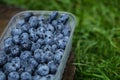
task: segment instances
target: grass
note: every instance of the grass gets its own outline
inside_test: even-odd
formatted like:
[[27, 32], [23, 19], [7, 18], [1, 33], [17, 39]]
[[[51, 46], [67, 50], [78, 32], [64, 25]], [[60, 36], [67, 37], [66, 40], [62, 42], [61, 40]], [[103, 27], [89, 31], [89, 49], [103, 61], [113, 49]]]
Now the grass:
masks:
[[8, 1], [10, 0], [4, 0], [3, 2], [6, 4], [8, 4], [20, 7], [27, 9], [49, 10], [61, 10], [70, 12], [74, 14], [76, 14], [75, 15], [77, 19], [77, 26], [74, 33], [73, 42], [73, 48], [76, 56], [75, 59], [74, 66], [75, 64], [77, 68], [76, 75], [76, 79], [74, 80], [120, 80], [120, 7], [119, 5], [120, 1], [118, 0], [74, 0], [52, 0], [48, 1], [44, 0], [22, 0], [16, 1], [18, 0], [14, 0]]

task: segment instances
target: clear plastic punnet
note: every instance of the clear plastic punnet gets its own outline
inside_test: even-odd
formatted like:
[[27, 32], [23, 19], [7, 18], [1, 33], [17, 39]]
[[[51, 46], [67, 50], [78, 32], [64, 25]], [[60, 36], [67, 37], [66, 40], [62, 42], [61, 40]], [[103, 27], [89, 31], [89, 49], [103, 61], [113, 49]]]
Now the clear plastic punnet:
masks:
[[[57, 72], [56, 72], [54, 80], [61, 80], [63, 75], [63, 74], [66, 64], [67, 61], [71, 50], [72, 44], [72, 39], [74, 31], [76, 24], [76, 19], [74, 15], [68, 12], [60, 11], [57, 12], [60, 14], [68, 14], [69, 16], [68, 24], [70, 25], [71, 29], [70, 38], [69, 36], [69, 41], [68, 41], [65, 49], [64, 54], [59, 65]], [[11, 29], [14, 29], [12, 28], [17, 26], [16, 25], [17, 20], [18, 20], [22, 18], [24, 13], [32, 12], [33, 14], [37, 16], [38, 15], [44, 15], [46, 17], [50, 15], [53, 11], [23, 11], [19, 13], [18, 13], [12, 17], [5, 29], [0, 38], [0, 52], [3, 48], [4, 43], [4, 39], [10, 36], [11, 36]]]

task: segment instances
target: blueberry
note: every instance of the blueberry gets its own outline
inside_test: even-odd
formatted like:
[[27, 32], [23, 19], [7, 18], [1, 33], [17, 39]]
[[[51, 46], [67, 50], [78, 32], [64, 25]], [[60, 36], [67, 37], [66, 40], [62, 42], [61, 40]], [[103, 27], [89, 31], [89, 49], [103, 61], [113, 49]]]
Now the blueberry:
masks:
[[47, 80], [54, 80], [54, 75], [50, 74], [46, 76]]
[[16, 27], [12, 29], [11, 33], [13, 36], [16, 35], [20, 35], [22, 32], [23, 31], [19, 28]]
[[58, 21], [57, 20], [53, 20], [51, 24], [55, 27], [56, 25], [57, 27]]
[[44, 39], [38, 39], [36, 43], [41, 44], [39, 45], [43, 45], [45, 43]]
[[60, 49], [56, 51], [54, 57], [54, 59], [55, 63], [60, 64], [60, 62], [62, 58], [63, 54], [63, 50], [61, 49]]
[[13, 57], [14, 56], [19, 56], [20, 54], [21, 49], [20, 48], [18, 45], [15, 45], [11, 47], [10, 51]]
[[34, 32], [30, 34], [30, 40], [34, 41], [35, 43], [37, 41], [39, 37], [38, 36], [36, 32]]
[[58, 32], [62, 31], [63, 27], [64, 29], [64, 25], [62, 23], [55, 26], [56, 31], [60, 31]]
[[0, 80], [6, 80], [6, 76], [4, 72], [0, 71]]
[[[42, 59], [41, 61], [41, 57], [43, 57], [44, 53], [43, 54], [43, 50], [39, 49], [36, 49], [34, 52], [34, 58], [38, 61], [36, 62], [41, 63]], [[43, 61], [44, 61], [44, 60], [43, 59]]]
[[23, 51], [20, 56], [20, 59], [25, 60], [29, 59], [30, 57], [31, 59], [32, 53], [29, 51]]
[[51, 46], [49, 45], [45, 45], [43, 49], [46, 53], [46, 51], [51, 51]]
[[21, 42], [21, 46], [23, 50], [30, 50], [31, 46], [31, 41], [29, 40], [25, 40]]
[[29, 38], [29, 34], [25, 32], [20, 35], [20, 39], [21, 41], [26, 40], [30, 39]]
[[23, 14], [23, 17], [25, 21], [28, 21], [31, 16], [33, 16], [33, 13], [29, 12], [27, 12]]
[[45, 33], [45, 37], [53, 36], [52, 32], [50, 31], [46, 31]]
[[9, 80], [19, 80], [20, 76], [19, 78], [19, 73], [17, 72], [11, 72], [10, 74], [9, 72], [8, 79]]
[[66, 24], [69, 18], [70, 17], [66, 14], [62, 14], [59, 19], [58, 21], [61, 23]]
[[39, 16], [38, 17], [38, 21], [44, 21], [45, 19], [46, 18], [42, 15], [41, 15]]
[[58, 14], [57, 10], [56, 12], [55, 10], [52, 14], [51, 12], [49, 19], [48, 17], [48, 22], [50, 23], [57, 18]]
[[49, 61], [53, 60], [54, 56], [54, 54], [50, 51], [46, 51], [45, 54], [45, 58], [46, 62], [50, 62]]
[[53, 62], [55, 61], [50, 61], [48, 64], [49, 70], [50, 68], [50, 73], [53, 74], [55, 74], [57, 70], [58, 66], [58, 65]]
[[48, 24], [47, 29], [49, 31], [54, 32], [54, 27], [50, 24]]
[[40, 64], [39, 66], [38, 64], [37, 72], [39, 75], [44, 76], [48, 75], [49, 71], [49, 67], [45, 64]]
[[0, 66], [3, 66], [7, 61], [7, 56], [4, 51], [0, 51]]
[[21, 80], [32, 80], [32, 78], [31, 74], [27, 72], [23, 72], [20, 77], [21, 77]]
[[28, 32], [28, 30], [30, 26], [28, 23], [26, 23], [21, 26], [21, 30], [24, 32]]
[[30, 27], [37, 28], [38, 22], [38, 20], [36, 16], [31, 16], [28, 22], [29, 22], [30, 26]]
[[6, 63], [4, 66], [4, 72], [7, 74], [11, 72], [16, 71], [16, 66], [12, 63]]
[[17, 20], [17, 24], [16, 22], [17, 25], [15, 26], [23, 26], [21, 25], [25, 24], [25, 20], [24, 19], [21, 19]]
[[67, 26], [62, 30], [62, 34], [65, 36], [70, 36], [70, 34], [71, 30], [69, 26]]
[[7, 61], [10, 62], [11, 62], [12, 58], [13, 60], [13, 55], [11, 54], [7, 54]]
[[47, 44], [52, 45], [54, 43], [53, 40], [53, 36], [47, 36], [44, 41], [45, 41], [46, 46]]
[[27, 64], [24, 68], [26, 73], [27, 72], [28, 72], [32, 74], [34, 70], [34, 66], [30, 65], [32, 64]]
[[29, 28], [28, 32], [30, 33], [28, 34], [31, 34], [37, 31], [36, 30], [35, 28]]
[[38, 27], [37, 30], [37, 35], [41, 38], [43, 39], [44, 37], [45, 28], [43, 27]]
[[18, 57], [16, 57], [12, 59], [11, 63], [15, 65], [14, 66], [18, 69], [20, 68], [20, 58]]
[[40, 80], [42, 78], [38, 75], [34, 75], [36, 76], [33, 76], [33, 80]]
[[22, 68], [22, 67], [18, 69], [18, 73], [20, 74], [25, 71], [24, 68]]
[[30, 58], [28, 61], [30, 62], [28, 63], [34, 67], [37, 67], [38, 63], [37, 62], [34, 58]]
[[60, 41], [59, 39], [57, 43], [59, 48], [64, 49], [65, 49], [67, 42], [65, 39], [60, 39]]
[[40, 44], [36, 43], [32, 43], [31, 50], [31, 51], [35, 51], [35, 50], [40, 48]]
[[13, 41], [15, 44], [19, 44], [20, 42], [20, 40], [19, 35], [15, 35], [14, 37], [13, 35]]
[[53, 44], [51, 47], [51, 48], [53, 52], [57, 50], [58, 48], [56, 44]]
[[12, 38], [13, 37], [9, 37], [5, 39], [4, 42], [4, 47], [6, 48], [10, 47], [14, 45]]
[[56, 33], [54, 37], [58, 39], [56, 40], [59, 40], [63, 38], [64, 37], [62, 33], [57, 33], [57, 35]]
[[41, 77], [40, 80], [49, 80], [45, 77]]

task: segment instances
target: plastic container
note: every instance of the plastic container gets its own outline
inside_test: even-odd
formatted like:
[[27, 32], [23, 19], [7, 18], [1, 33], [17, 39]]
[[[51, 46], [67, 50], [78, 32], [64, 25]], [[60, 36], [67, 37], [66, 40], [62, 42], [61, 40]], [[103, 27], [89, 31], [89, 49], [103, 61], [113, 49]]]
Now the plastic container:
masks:
[[[72, 46], [72, 40], [73, 34], [76, 24], [76, 19], [74, 15], [70, 13], [61, 11], [58, 11], [59, 14], [63, 14], [64, 13], [69, 15], [69, 19], [68, 23], [70, 24], [71, 30], [70, 37], [68, 42], [66, 46], [64, 54], [61, 60], [61, 62], [59, 66], [56, 74], [54, 80], [61, 80], [62, 78], [62, 74], [63, 76], [64, 69], [66, 65], [67, 60], [69, 56], [70, 51]], [[22, 18], [23, 14], [27, 12], [31, 12], [35, 15], [45, 15], [46, 17], [52, 12], [54, 11], [23, 11], [19, 13], [18, 13], [14, 16], [12, 18], [9, 22], [3, 33], [0, 38], [0, 50], [4, 48], [2, 46], [4, 43], [4, 39], [12, 35], [10, 33], [12, 28], [15, 27], [16, 27], [16, 21], [21, 18]]]

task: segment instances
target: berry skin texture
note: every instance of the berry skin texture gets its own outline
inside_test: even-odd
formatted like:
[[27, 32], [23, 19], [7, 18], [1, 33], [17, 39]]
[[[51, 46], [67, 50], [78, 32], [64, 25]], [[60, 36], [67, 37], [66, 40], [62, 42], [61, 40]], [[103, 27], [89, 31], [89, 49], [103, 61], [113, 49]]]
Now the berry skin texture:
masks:
[[30, 27], [37, 28], [38, 22], [38, 20], [36, 16], [32, 16], [28, 19], [30, 20], [28, 21], [30, 25]]
[[22, 32], [23, 31], [19, 28], [13, 28], [11, 32], [11, 33], [13, 36], [16, 35], [20, 35]]
[[61, 49], [60, 49], [56, 51], [54, 57], [54, 62], [58, 64], [60, 64], [60, 62], [62, 58], [63, 54], [63, 50]]
[[39, 66], [38, 64], [37, 72], [40, 76], [44, 76], [48, 75], [49, 71], [49, 67], [45, 64], [40, 64]]
[[14, 45], [11, 37], [8, 37], [8, 38], [4, 40], [4, 44], [5, 48], [12, 47], [10, 46]]
[[33, 80], [40, 80], [42, 78], [38, 75], [34, 75], [36, 76], [33, 76]]
[[34, 67], [37, 67], [38, 65], [37, 61], [33, 58], [31, 58], [28, 60], [30, 65]]
[[18, 70], [20, 67], [20, 58], [18, 57], [16, 57], [12, 59], [11, 61], [12, 65], [13, 63], [14, 65]]
[[32, 80], [32, 78], [31, 74], [27, 72], [23, 72], [21, 75], [21, 80]]
[[15, 25], [21, 27], [24, 23], [25, 25], [25, 20], [24, 19], [20, 19], [17, 21], [17, 25]]
[[45, 77], [41, 77], [41, 79], [39, 80], [49, 80]]
[[19, 35], [15, 35], [14, 37], [13, 35], [13, 41], [15, 44], [19, 44], [20, 42], [20, 40]]
[[20, 51], [21, 51], [19, 46], [17, 45], [11, 47], [11, 51], [10, 51], [13, 57], [14, 56], [19, 56], [20, 55]]
[[6, 77], [5, 72], [4, 74], [1, 70], [0, 73], [0, 80], [6, 80]]
[[53, 60], [54, 56], [54, 54], [50, 51], [46, 51], [45, 54], [45, 61], [48, 62], [52, 60]]
[[23, 15], [24, 20], [27, 21], [28, 21], [31, 16], [33, 16], [33, 13], [29, 12], [25, 13]]
[[22, 60], [26, 60], [29, 59], [32, 55], [33, 54], [29, 51], [23, 51], [20, 56], [21, 61]]
[[36, 43], [32, 43], [31, 50], [32, 51], [33, 51], [40, 48], [40, 44]]
[[7, 61], [7, 55], [3, 52], [5, 51], [0, 51], [0, 66], [3, 66]]
[[53, 74], [55, 74], [57, 70], [58, 66], [58, 65], [53, 62], [55, 61], [50, 61], [48, 64], [49, 70], [50, 68], [50, 73]]
[[8, 79], [9, 80], [19, 80], [19, 73], [17, 72], [11, 72], [10, 74], [9, 72]]
[[54, 75], [50, 74], [46, 76], [47, 80], [54, 80]]
[[12, 72], [16, 71], [16, 66], [12, 63], [7, 63], [4, 65], [4, 69], [5, 73], [9, 74], [7, 73]]

